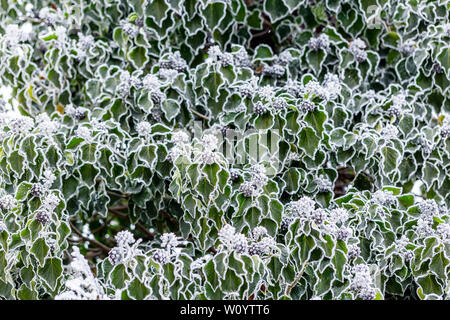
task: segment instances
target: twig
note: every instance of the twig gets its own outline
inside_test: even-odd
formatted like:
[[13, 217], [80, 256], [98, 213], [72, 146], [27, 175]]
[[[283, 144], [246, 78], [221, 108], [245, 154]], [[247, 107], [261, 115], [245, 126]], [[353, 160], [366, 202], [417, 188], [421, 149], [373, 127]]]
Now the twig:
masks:
[[102, 230], [107, 227], [110, 222], [113, 218], [111, 217], [107, 219], [104, 224], [103, 224], [99, 227], [93, 230], [92, 233], [94, 234]]
[[289, 296], [291, 291], [297, 284], [303, 275], [306, 268], [307, 263], [305, 262], [303, 265], [301, 270], [297, 277], [294, 280], [287, 288], [285, 292], [286, 295]]
[[93, 239], [83, 236], [81, 232], [70, 222], [69, 221], [72, 230], [81, 238], [86, 241], [88, 241], [95, 246], [101, 249], [104, 253], [108, 253], [110, 249], [110, 248], [105, 245], [102, 243], [94, 239]]
[[[154, 238], [154, 234], [150, 232], [147, 228], [140, 223], [136, 221], [135, 226], [142, 231], [146, 235], [149, 240], [153, 240]], [[108, 210], [115, 215], [124, 218], [128, 218], [130, 221], [131, 223], [131, 218], [127, 214], [120, 212], [118, 208], [109, 208]]]
[[193, 109], [190, 108], [189, 110], [194, 114], [201, 118], [206, 119], [204, 120], [209, 120], [209, 118], [202, 114], [198, 112]]
[[131, 196], [128, 194], [119, 193], [112, 191], [107, 191], [107, 194], [123, 198], [128, 198]]

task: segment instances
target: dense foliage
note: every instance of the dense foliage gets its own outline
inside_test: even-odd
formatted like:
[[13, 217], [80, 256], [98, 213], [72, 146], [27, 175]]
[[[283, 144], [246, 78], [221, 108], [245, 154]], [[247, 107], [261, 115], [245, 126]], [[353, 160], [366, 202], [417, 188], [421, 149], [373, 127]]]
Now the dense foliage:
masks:
[[0, 297], [10, 299], [449, 299], [450, 293], [450, 1], [344, 0], [53, 0], [1, 0], [0, 5], [0, 82], [13, 93], [2, 105], [0, 129]]

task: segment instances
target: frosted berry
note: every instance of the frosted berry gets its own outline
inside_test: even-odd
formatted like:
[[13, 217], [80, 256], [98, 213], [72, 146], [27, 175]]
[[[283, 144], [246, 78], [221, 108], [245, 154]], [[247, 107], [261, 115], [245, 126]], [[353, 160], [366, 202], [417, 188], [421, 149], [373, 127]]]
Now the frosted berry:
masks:
[[311, 102], [307, 100], [303, 100], [300, 105], [300, 109], [305, 113], [313, 111], [315, 109], [315, 105]]
[[36, 220], [42, 224], [45, 224], [49, 222], [51, 218], [51, 214], [48, 211], [41, 209], [37, 211], [36, 216]]
[[254, 112], [258, 115], [262, 115], [266, 113], [267, 112], [267, 108], [263, 105], [263, 103], [259, 101], [259, 103], [258, 101], [254, 107]]
[[38, 197], [38, 198], [42, 197], [45, 193], [46, 189], [41, 183], [34, 183], [31, 187], [30, 192], [34, 197]]
[[120, 263], [122, 260], [123, 259], [122, 255], [121, 250], [120, 248], [115, 247], [111, 249], [108, 254], [108, 258], [112, 265], [116, 265]]

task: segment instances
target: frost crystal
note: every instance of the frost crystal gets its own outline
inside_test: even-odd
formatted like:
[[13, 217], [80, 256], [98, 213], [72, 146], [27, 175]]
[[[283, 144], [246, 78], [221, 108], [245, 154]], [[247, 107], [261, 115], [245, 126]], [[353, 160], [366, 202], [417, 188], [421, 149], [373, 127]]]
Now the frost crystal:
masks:
[[43, 199], [42, 204], [43, 208], [48, 209], [46, 210], [52, 211], [57, 207], [60, 202], [60, 200], [57, 196], [52, 193], [50, 193]]
[[448, 223], [441, 223], [436, 227], [436, 231], [439, 236], [440, 236], [444, 243], [449, 244], [450, 244], [450, 224]]
[[89, 50], [93, 45], [94, 47], [94, 37], [91, 35], [84, 36], [82, 33], [78, 33], [79, 40], [78, 41], [78, 46], [83, 50]]
[[256, 189], [257, 189], [255, 185], [251, 182], [247, 181], [245, 181], [240, 185], [239, 190], [239, 192], [243, 194], [244, 197], [251, 197], [256, 195], [257, 194]]
[[78, 127], [76, 131], [76, 134], [77, 136], [86, 140], [90, 140], [91, 138], [91, 130], [89, 128], [85, 127]]
[[323, 176], [322, 176], [315, 178], [315, 182], [317, 185], [319, 192], [325, 192], [332, 191], [333, 189], [333, 183], [328, 179]]
[[235, 236], [235, 232], [236, 232], [234, 227], [228, 224], [227, 224], [220, 230], [218, 234], [219, 240], [221, 243], [228, 247], [231, 247]]
[[419, 201], [418, 207], [424, 218], [431, 218], [434, 216], [438, 215], [439, 211], [439, 208], [435, 200], [429, 199], [428, 199], [420, 202]]
[[290, 63], [290, 62], [294, 60], [294, 59], [289, 51], [283, 51], [279, 56], [277, 62], [277, 64], [282, 65], [286, 65]]
[[310, 198], [311, 197], [305, 196], [298, 200], [290, 203], [288, 205], [288, 210], [290, 210], [291, 214], [298, 217], [309, 217], [313, 211], [315, 207], [315, 201]]
[[219, 142], [216, 136], [212, 134], [207, 134], [203, 136], [202, 141], [203, 148], [210, 151], [215, 150], [217, 147]]
[[348, 246], [348, 257], [349, 259], [353, 259], [359, 256], [361, 251], [358, 245], [354, 244]]
[[190, 140], [190, 139], [189, 135], [185, 132], [181, 130], [177, 130], [179, 131], [175, 131], [172, 135], [171, 141], [176, 144], [184, 144], [189, 142]]
[[71, 274], [71, 278], [65, 282], [66, 291], [62, 292], [55, 297], [55, 300], [104, 300], [108, 299], [98, 281], [92, 272], [87, 261], [81, 254], [78, 247], [73, 247], [72, 255], [73, 259], [69, 265], [68, 270]]
[[253, 229], [253, 238], [254, 240], [258, 240], [262, 237], [267, 234], [267, 229], [265, 227], [259, 226]]
[[244, 253], [246, 253], [248, 249], [248, 239], [242, 234], [235, 234], [231, 246], [234, 251], [241, 254]]
[[149, 74], [145, 76], [142, 81], [142, 85], [148, 90], [150, 91], [159, 90], [161, 85], [161, 83], [157, 76], [156, 76], [153, 74]]
[[396, 199], [392, 192], [393, 191], [381, 190], [377, 190], [372, 196], [372, 201], [378, 204], [385, 206], [390, 206], [396, 204]]
[[181, 57], [180, 52], [176, 51], [178, 52], [173, 53], [169, 53], [167, 60], [164, 61], [160, 64], [162, 69], [172, 69], [181, 72], [187, 68], [187, 64], [185, 60]]
[[235, 64], [240, 67], [251, 67], [251, 62], [248, 54], [246, 50], [242, 48], [241, 48], [237, 51], [236, 51], [234, 56]]
[[350, 288], [356, 293], [357, 293], [360, 298], [366, 300], [373, 300], [375, 297], [375, 291], [373, 287], [373, 282], [372, 278], [370, 274], [370, 270], [368, 266], [363, 264], [358, 264], [352, 268], [353, 278], [351, 279]]
[[5, 195], [0, 198], [0, 208], [4, 210], [9, 211], [11, 210], [16, 206], [17, 202], [13, 196], [9, 195]]
[[175, 234], [173, 233], [164, 233], [161, 237], [161, 246], [167, 250], [170, 250], [178, 246], [179, 242]]
[[152, 132], [152, 128], [150, 123], [146, 121], [142, 121], [136, 126], [136, 130], [139, 136], [144, 136], [142, 137], [148, 138], [150, 137]]
[[36, 120], [38, 131], [47, 136], [51, 136], [53, 134], [58, 130], [59, 126], [59, 125], [56, 121], [52, 121], [46, 113], [44, 113], [35, 118], [37, 119]]
[[135, 241], [134, 237], [129, 231], [125, 230], [118, 232], [115, 237], [115, 239], [119, 246], [123, 246], [128, 245], [135, 243]]
[[284, 67], [280, 65], [275, 64], [272, 66], [264, 66], [262, 70], [262, 73], [263, 75], [275, 78], [280, 78], [284, 75], [285, 71], [285, 69]]
[[134, 25], [129, 22], [125, 20], [119, 21], [122, 28], [123, 32], [131, 38], [135, 38], [139, 33], [139, 28], [135, 25]]
[[32, 118], [24, 116], [18, 116], [10, 120], [9, 126], [12, 132], [15, 133], [19, 133], [26, 134], [30, 132], [34, 127], [34, 121]]
[[329, 48], [329, 39], [327, 35], [325, 34], [321, 34], [319, 37], [315, 38], [311, 38], [308, 43], [308, 45], [312, 51], [313, 50], [316, 51], [320, 49], [327, 51]]
[[362, 40], [358, 39], [357, 39], [353, 41], [350, 46], [350, 51], [354, 56], [356, 61], [360, 63], [365, 61], [367, 58], [367, 52], [365, 51], [366, 45]]
[[410, 40], [407, 40], [406, 42], [399, 47], [399, 51], [403, 54], [407, 56], [409, 56], [414, 53], [415, 49], [416, 49], [414, 41]]
[[335, 223], [345, 223], [348, 219], [349, 218], [349, 214], [347, 210], [343, 208], [337, 208], [330, 211], [330, 221], [331, 221]]

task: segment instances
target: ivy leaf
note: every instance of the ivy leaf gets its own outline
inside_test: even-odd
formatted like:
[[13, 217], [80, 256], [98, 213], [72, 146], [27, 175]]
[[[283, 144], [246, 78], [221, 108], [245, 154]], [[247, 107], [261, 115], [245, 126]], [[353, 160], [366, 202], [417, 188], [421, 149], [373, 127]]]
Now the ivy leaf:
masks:
[[309, 156], [314, 157], [315, 153], [317, 152], [320, 139], [316, 134], [312, 128], [308, 127], [305, 127], [300, 131], [299, 136], [299, 147], [305, 151]]
[[46, 259], [45, 264], [42, 268], [39, 269], [39, 275], [45, 282], [50, 288], [53, 292], [56, 289], [58, 280], [62, 275], [63, 268], [62, 267], [62, 260], [58, 258], [50, 258]]

